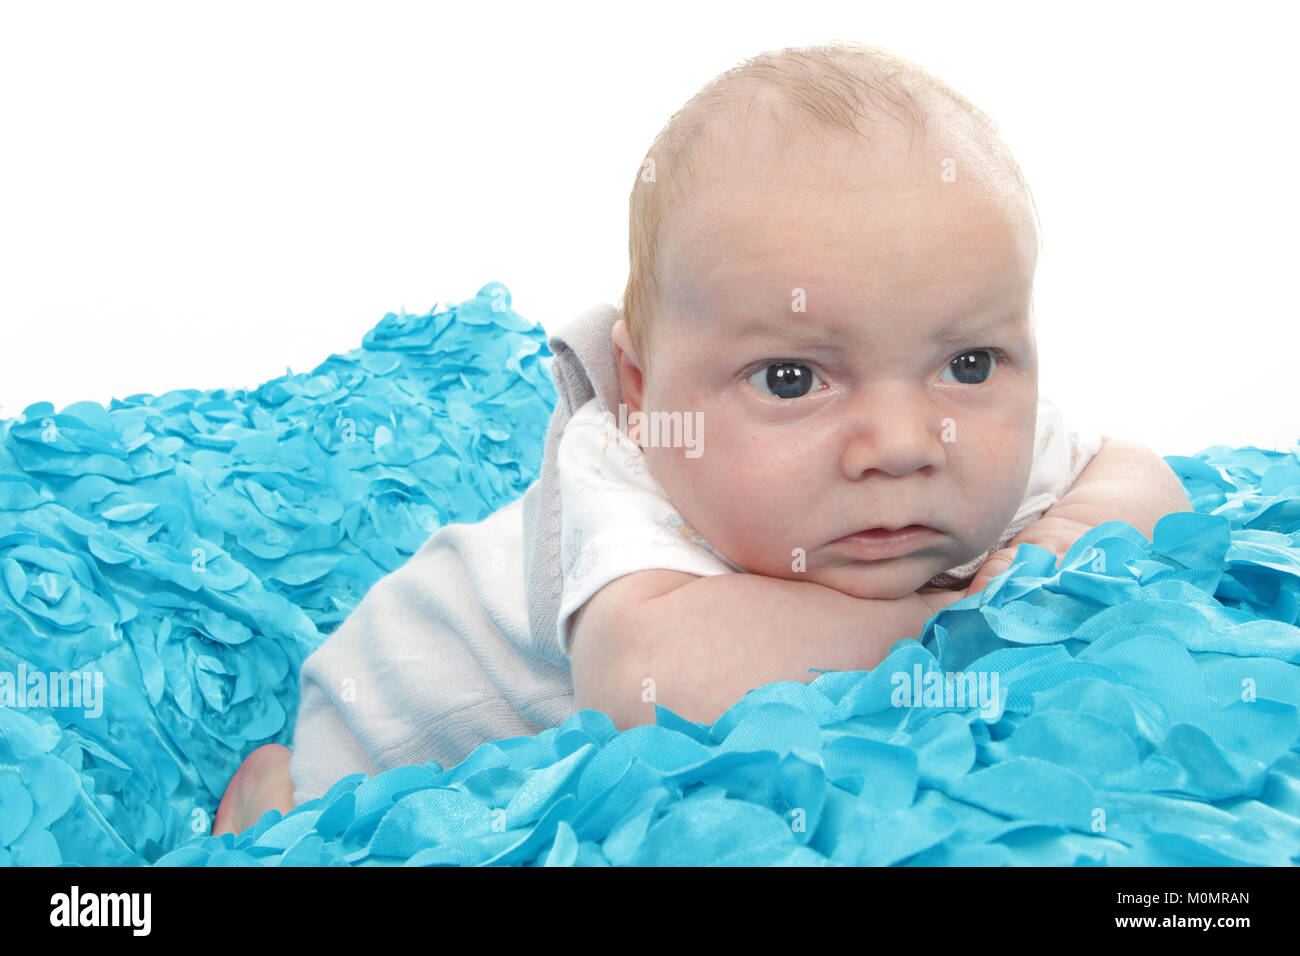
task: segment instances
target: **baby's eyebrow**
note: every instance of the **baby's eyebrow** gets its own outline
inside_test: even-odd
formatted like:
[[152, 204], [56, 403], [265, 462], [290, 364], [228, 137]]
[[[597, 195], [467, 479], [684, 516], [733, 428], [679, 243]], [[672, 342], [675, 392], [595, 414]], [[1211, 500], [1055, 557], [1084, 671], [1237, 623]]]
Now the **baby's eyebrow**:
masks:
[[739, 319], [728, 330], [730, 341], [743, 343], [752, 340], [775, 341], [796, 346], [815, 347], [829, 349], [843, 347], [843, 336], [824, 327], [804, 313], [777, 321], [755, 315], [746, 315]]
[[943, 343], [962, 342], [976, 336], [988, 336], [995, 332], [1018, 330], [1020, 317], [1019, 310], [996, 313], [990, 320], [982, 322], [970, 321], [970, 317], [966, 316], [941, 328], [935, 336], [935, 340]]
[[[795, 348], [815, 348], [827, 351], [843, 350], [847, 345], [844, 334], [826, 328], [808, 313], [775, 321], [768, 317], [755, 314], [742, 316], [728, 331], [732, 343], [743, 343], [754, 340], [785, 345]], [[965, 314], [944, 325], [932, 336], [932, 340], [944, 344], [968, 344], [975, 338], [990, 337], [997, 333], [1019, 332], [1021, 310], [1011, 309], [985, 314], [991, 316], [980, 322], [978, 313]]]

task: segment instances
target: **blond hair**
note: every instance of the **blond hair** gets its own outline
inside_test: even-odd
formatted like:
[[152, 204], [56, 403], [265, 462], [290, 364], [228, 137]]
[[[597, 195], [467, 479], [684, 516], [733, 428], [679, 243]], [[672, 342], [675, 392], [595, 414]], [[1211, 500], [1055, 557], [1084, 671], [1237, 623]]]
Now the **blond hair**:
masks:
[[688, 190], [693, 160], [725, 134], [726, 120], [769, 93], [786, 109], [786, 118], [815, 129], [852, 132], [867, 139], [862, 125], [877, 113], [895, 118], [911, 135], [928, 133], [929, 120], [938, 116], [948, 128], [960, 122], [982, 152], [992, 155], [1003, 172], [1004, 188], [1020, 191], [1029, 201], [1038, 235], [1038, 214], [1028, 184], [990, 117], [922, 67], [882, 50], [846, 40], [822, 45], [759, 53], [713, 79], [670, 118], [655, 138], [637, 172], [629, 200], [629, 277], [620, 305], [632, 342], [647, 372], [650, 317], [661, 292], [658, 253], [659, 234], [667, 213]]

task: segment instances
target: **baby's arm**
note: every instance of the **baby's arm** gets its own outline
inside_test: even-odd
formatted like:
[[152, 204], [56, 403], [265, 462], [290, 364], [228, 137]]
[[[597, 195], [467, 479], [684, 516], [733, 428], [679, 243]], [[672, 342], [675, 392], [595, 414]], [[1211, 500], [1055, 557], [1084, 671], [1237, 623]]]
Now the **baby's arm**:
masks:
[[1114, 520], [1126, 521], [1150, 539], [1160, 518], [1167, 514], [1193, 510], [1182, 483], [1162, 458], [1141, 444], [1102, 436], [1102, 445], [1071, 488], [1034, 523], [1025, 528], [1005, 548], [993, 553], [979, 570], [965, 594], [977, 593], [1009, 567], [1020, 544], [1032, 543], [1062, 557], [1077, 539], [1093, 527]]
[[603, 710], [620, 730], [653, 722], [655, 702], [689, 720], [710, 724], [750, 690], [782, 679], [807, 683], [819, 676], [808, 669], [863, 670], [877, 666], [897, 640], [919, 637], [927, 620], [941, 608], [965, 596], [959, 591], [926, 592], [892, 600], [860, 599], [816, 583], [737, 573], [701, 577], [677, 571], [647, 570], [625, 575], [604, 586], [574, 615], [570, 632], [571, 667], [576, 707]]

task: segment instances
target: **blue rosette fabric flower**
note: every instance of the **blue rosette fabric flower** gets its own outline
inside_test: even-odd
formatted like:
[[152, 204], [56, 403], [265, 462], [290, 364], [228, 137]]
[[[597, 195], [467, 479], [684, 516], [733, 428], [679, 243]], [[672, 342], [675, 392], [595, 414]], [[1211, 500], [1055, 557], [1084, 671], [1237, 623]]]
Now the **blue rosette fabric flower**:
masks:
[[195, 841], [158, 861], [163, 865], [1140, 865], [1293, 865], [1300, 861], [1300, 633], [1294, 600], [1300, 581], [1300, 455], [1223, 449], [1173, 461], [1201, 512], [1169, 515], [1158, 524], [1150, 542], [1123, 521], [1102, 525], [1083, 536], [1062, 560], [1029, 544], [986, 591], [949, 606], [929, 622], [919, 641], [902, 640], [873, 672], [826, 672], [809, 683], [781, 682], [753, 690], [708, 728], [656, 707], [656, 723], [618, 733], [605, 715], [587, 710], [538, 735], [483, 744], [457, 767], [404, 767], [370, 778], [355, 774], [285, 816], [272, 810], [245, 833]]
[[415, 316], [389, 314], [365, 337], [363, 348], [332, 356], [309, 373], [284, 375], [251, 390], [182, 390], [65, 407], [35, 402], [19, 420], [0, 421], [0, 675], [93, 673], [104, 679], [101, 713], [45, 705], [0, 707], [6, 767], [0, 782], [0, 861], [11, 863], [147, 863], [209, 829], [216, 804], [242, 758], [262, 743], [290, 741], [302, 661], [354, 607], [375, 580], [402, 564], [441, 523], [478, 520], [517, 497], [535, 476], [554, 398], [543, 329], [513, 313], [507, 288], [492, 282], [466, 303]]
[[[137, 748], [139, 736], [124, 735], [125, 747], [118, 742], [120, 708], [138, 684], [136, 665], [120, 629], [134, 610], [118, 601], [93, 558], [79, 551], [75, 536], [66, 536], [67, 523], [76, 517], [44, 499], [0, 538], [0, 717], [8, 756], [0, 759], [8, 781], [0, 811], [9, 821], [11, 862], [48, 865], [64, 862], [139, 862], [118, 828], [163, 847], [162, 816], [131, 811], [166, 804], [180, 780], [174, 768]], [[98, 792], [110, 801], [107, 806], [96, 806], [86, 795]], [[76, 836], [63, 844], [57, 836]]]

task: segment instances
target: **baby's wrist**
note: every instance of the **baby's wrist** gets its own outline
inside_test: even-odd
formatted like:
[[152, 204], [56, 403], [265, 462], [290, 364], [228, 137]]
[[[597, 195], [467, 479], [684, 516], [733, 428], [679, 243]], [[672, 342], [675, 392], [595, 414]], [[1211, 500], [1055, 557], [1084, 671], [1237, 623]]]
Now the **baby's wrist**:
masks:
[[929, 611], [927, 618], [936, 614], [948, 606], [960, 600], [967, 595], [963, 589], [936, 588], [919, 590], [915, 595]]

